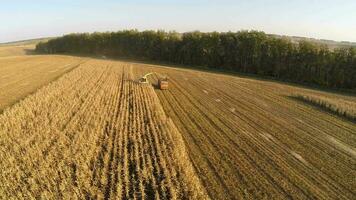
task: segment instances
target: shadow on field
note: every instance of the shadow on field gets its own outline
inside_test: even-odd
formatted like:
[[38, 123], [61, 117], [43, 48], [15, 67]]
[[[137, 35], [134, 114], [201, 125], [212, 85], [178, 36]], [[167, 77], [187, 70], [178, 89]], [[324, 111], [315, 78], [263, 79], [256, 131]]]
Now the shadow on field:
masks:
[[160, 90], [160, 88], [158, 84], [159, 83], [153, 83], [151, 84], [154, 89], [156, 90]]
[[25, 54], [28, 55], [41, 55], [39, 54], [34, 50], [36, 49], [24, 49]]

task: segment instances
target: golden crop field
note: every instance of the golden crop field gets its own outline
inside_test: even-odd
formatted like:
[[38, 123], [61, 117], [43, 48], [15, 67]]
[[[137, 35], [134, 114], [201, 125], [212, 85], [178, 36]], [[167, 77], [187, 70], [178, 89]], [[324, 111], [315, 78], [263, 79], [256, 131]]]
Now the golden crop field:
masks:
[[77, 66], [81, 63], [85, 61], [85, 59], [67, 56], [21, 56], [17, 57], [8, 57], [0, 58], [0, 113], [6, 107], [16, 102], [34, 91], [43, 85], [48, 83]]
[[199, 180], [190, 161], [181, 135], [171, 120], [167, 118], [152, 87], [148, 86], [142, 86], [132, 80], [132, 68], [121, 64], [114, 66], [110, 63], [91, 62], [80, 66], [70, 73], [65, 75], [57, 81], [41, 89], [0, 116], [0, 161], [0, 196], [6, 198], [33, 198], [54, 199], [87, 198], [98, 199], [119, 198], [134, 199], [138, 198], [161, 199], [180, 199], [184, 198], [207, 199], [206, 193]]
[[[0, 116], [0, 196], [6, 198], [81, 199], [85, 198], [102, 199], [237, 199], [354, 199], [356, 191], [356, 123], [340, 117], [309, 104], [290, 98], [294, 93], [306, 93], [355, 102], [356, 97], [317, 91], [271, 81], [145, 64], [90, 59], [6, 110]], [[169, 76], [169, 90], [156, 90], [157, 77]], [[154, 86], [139, 84], [135, 81], [147, 72], [157, 72], [149, 80]], [[46, 60], [52, 56], [31, 57], [16, 61], [19, 66], [31, 59]], [[82, 62], [83, 60], [73, 58], [73, 62]]]

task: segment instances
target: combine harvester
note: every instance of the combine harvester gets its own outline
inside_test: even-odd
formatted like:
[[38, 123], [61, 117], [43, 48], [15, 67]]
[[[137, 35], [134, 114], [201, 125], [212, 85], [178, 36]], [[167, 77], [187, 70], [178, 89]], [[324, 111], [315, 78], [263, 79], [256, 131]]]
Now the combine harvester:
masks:
[[[166, 76], [163, 78], [158, 78], [158, 86], [160, 90], [167, 90], [168, 88], [168, 78]], [[154, 72], [150, 72], [152, 73], [148, 73], [144, 75], [144, 76], [139, 79], [139, 83], [144, 84], [148, 84], [149, 82], [147, 78], [149, 78], [147, 77], [154, 74]], [[158, 75], [161, 75], [157, 73], [155, 73]]]

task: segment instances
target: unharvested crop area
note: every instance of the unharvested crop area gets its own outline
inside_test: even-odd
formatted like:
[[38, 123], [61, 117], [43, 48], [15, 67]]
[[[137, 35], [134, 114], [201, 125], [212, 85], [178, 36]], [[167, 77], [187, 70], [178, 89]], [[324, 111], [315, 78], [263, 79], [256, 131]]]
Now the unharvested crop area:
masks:
[[76, 198], [83, 199], [87, 198], [94, 199], [182, 199], [186, 198], [195, 199], [207, 199], [206, 193], [199, 180], [190, 161], [181, 135], [171, 120], [167, 118], [152, 87], [148, 85], [140, 85], [132, 80], [132, 68], [121, 64], [106, 63], [93, 61], [82, 65], [51, 84], [45, 87], [3, 113], [0, 117], [0, 196], [7, 199], [11, 197], [19, 198], [66, 199]]
[[326, 96], [313, 94], [303, 93], [299, 93], [297, 94], [293, 94], [292, 97], [297, 99], [311, 104], [319, 107], [327, 111], [333, 112], [334, 113], [340, 116], [348, 118], [351, 120], [356, 120], [356, 101], [351, 100], [349, 101], [345, 99], [335, 98], [330, 97]]
[[[274, 82], [184, 69], [169, 68], [151, 65], [103, 60], [89, 60], [5, 111], [0, 117], [0, 196], [24, 198], [68, 198], [74, 196], [80, 198], [162, 198], [199, 198], [206, 199], [208, 195], [212, 199], [354, 199], [356, 191], [356, 126], [354, 122], [290, 98], [295, 93], [306, 93], [354, 102], [356, 97], [327, 93]], [[148, 72], [156, 72], [169, 76], [169, 90], [161, 91], [150, 86], [137, 84], [134, 80]], [[157, 76], [152, 76], [149, 80], [156, 85]]]
[[58, 77], [76, 67], [81, 63], [85, 61], [85, 59], [67, 56], [20, 56], [18, 57], [8, 57], [0, 58], [0, 113], [7, 106], [11, 105], [34, 91], [43, 85], [48, 83]]

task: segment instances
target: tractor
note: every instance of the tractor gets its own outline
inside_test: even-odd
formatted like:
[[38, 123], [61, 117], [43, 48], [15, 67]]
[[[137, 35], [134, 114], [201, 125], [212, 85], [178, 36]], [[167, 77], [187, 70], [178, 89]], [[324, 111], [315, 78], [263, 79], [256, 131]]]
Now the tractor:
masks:
[[[168, 88], [168, 78], [166, 76], [163, 78], [158, 78], [158, 88], [161, 90], [167, 90]], [[152, 72], [150, 73], [148, 73], [144, 75], [144, 76], [139, 79], [139, 83], [143, 84], [147, 84], [149, 83], [148, 78], [148, 76], [155, 74]], [[161, 75], [157, 73], [155, 73], [158, 75]]]

